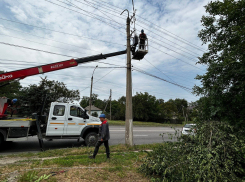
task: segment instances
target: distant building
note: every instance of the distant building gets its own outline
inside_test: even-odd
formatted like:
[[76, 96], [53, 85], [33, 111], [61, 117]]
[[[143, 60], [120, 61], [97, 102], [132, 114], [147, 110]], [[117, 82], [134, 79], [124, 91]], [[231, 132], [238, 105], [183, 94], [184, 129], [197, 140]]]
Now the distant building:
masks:
[[[91, 108], [91, 114], [89, 115], [91, 115], [96, 112], [98, 115], [99, 117], [101, 113], [102, 115], [102, 110], [92, 105]], [[88, 105], [85, 109], [89, 112], [89, 107]]]

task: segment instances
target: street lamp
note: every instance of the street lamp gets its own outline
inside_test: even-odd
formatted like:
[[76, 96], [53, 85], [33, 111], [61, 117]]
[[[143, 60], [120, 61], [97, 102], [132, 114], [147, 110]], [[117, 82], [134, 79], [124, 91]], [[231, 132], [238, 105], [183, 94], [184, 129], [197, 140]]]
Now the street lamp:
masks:
[[97, 65], [93, 71], [91, 79], [91, 84], [90, 95], [89, 108], [89, 114], [91, 114], [91, 108], [92, 100], [91, 102], [92, 96], [92, 91], [93, 79], [93, 75], [95, 71], [95, 69], [99, 66]]

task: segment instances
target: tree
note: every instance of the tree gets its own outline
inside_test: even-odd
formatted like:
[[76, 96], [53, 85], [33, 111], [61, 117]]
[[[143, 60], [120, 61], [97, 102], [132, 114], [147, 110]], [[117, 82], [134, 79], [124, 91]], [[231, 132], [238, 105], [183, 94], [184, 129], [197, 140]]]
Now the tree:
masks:
[[200, 57], [198, 63], [203, 64], [208, 66], [207, 71], [204, 75], [199, 75], [195, 78], [202, 82], [202, 86], [194, 86], [194, 93], [203, 97], [200, 101], [200, 105], [202, 106], [202, 113], [205, 119], [210, 119], [227, 121], [231, 124], [239, 128], [244, 127], [245, 109], [245, 56], [244, 52], [245, 48], [245, 0], [224, 0], [223, 2], [219, 1], [211, 2], [205, 6], [206, 11], [209, 15], [202, 17], [201, 21], [204, 28], [200, 31], [198, 35], [203, 42], [203, 44], [208, 44], [208, 51]]
[[151, 95], [146, 92], [144, 93], [136, 93], [136, 94], [133, 98], [133, 114], [134, 120], [148, 121], [150, 120], [154, 121], [156, 118], [159, 112], [158, 111], [157, 102], [156, 97]]
[[[85, 107], [89, 106], [90, 97], [84, 96], [83, 97], [80, 102], [80, 104], [83, 108], [87, 108]], [[94, 92], [91, 97], [91, 101], [92, 105], [95, 105], [97, 107], [95, 104], [95, 103], [98, 99], [98, 94], [94, 94]]]
[[94, 112], [93, 114], [92, 112], [92, 116], [97, 117], [98, 117], [98, 113], [96, 112]]
[[78, 90], [69, 90], [65, 85], [63, 82], [53, 81], [55, 80], [49, 80], [45, 77], [40, 81], [39, 85], [33, 84], [28, 87], [25, 87], [21, 89], [19, 100], [21, 105], [20, 114], [27, 115], [31, 115], [32, 113], [41, 111], [41, 108], [46, 97], [46, 102], [44, 108], [44, 109], [47, 113], [49, 110], [50, 103], [55, 101], [68, 102], [72, 102], [80, 99], [79, 92]]
[[[18, 95], [20, 90], [22, 87], [19, 82], [20, 81], [12, 81], [11, 84], [1, 87], [0, 88], [0, 97], [3, 97], [4, 96], [11, 99], [17, 98], [18, 100]], [[2, 83], [1, 82], [0, 86], [4, 84], [8, 83], [11, 81], [6, 81]], [[4, 71], [0, 71], [0, 73], [4, 73]]]

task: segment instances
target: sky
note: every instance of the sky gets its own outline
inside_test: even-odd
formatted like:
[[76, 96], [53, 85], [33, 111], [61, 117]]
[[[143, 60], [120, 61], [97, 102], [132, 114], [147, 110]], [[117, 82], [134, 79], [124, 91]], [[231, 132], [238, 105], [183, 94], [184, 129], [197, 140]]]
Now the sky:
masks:
[[[38, 1], [28, 0], [0, 0], [0, 69], [7, 72], [45, 64], [78, 58], [121, 51], [126, 49], [126, 25], [127, 11], [120, 15], [123, 10], [128, 9], [131, 18], [133, 14], [132, 0], [42, 0]], [[201, 85], [200, 81], [194, 79], [198, 74], [203, 75], [206, 71], [206, 67], [196, 63], [198, 59], [207, 49], [207, 45], [203, 45], [197, 34], [202, 29], [201, 16], [206, 15], [204, 6], [208, 4], [208, 0], [153, 0], [134, 0], [134, 9], [136, 9], [136, 16], [135, 28], [138, 35], [143, 28], [148, 38], [149, 46], [148, 54], [141, 61], [132, 59], [133, 70], [132, 75], [133, 94], [147, 92], [159, 99], [169, 100], [178, 98], [193, 102], [200, 98], [189, 91], [180, 87], [181, 86], [192, 89], [194, 85]], [[98, 94], [100, 99], [108, 99], [112, 88], [112, 99], [116, 100], [126, 95], [126, 54], [92, 62], [81, 64], [76, 67], [29, 77], [20, 81], [22, 86], [40, 83], [41, 77], [62, 82], [70, 89], [79, 89], [81, 98], [90, 95], [91, 76], [94, 70], [93, 93]], [[39, 51], [23, 48], [17, 46], [41, 50]], [[156, 78], [143, 73], [148, 72]], [[132, 21], [131, 30], [135, 27]], [[98, 64], [98, 68], [94, 69]], [[56, 53], [51, 54], [46, 52]]]

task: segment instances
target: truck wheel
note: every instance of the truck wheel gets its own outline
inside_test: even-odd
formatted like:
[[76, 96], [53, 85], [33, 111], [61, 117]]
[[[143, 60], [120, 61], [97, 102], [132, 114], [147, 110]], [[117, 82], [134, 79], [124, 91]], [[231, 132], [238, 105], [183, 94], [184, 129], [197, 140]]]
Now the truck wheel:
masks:
[[0, 134], [0, 145], [1, 147], [4, 142], [4, 139], [2, 134]]
[[93, 132], [91, 132], [87, 134], [85, 138], [85, 144], [88, 146], [95, 146], [98, 140], [98, 136], [97, 133]]

